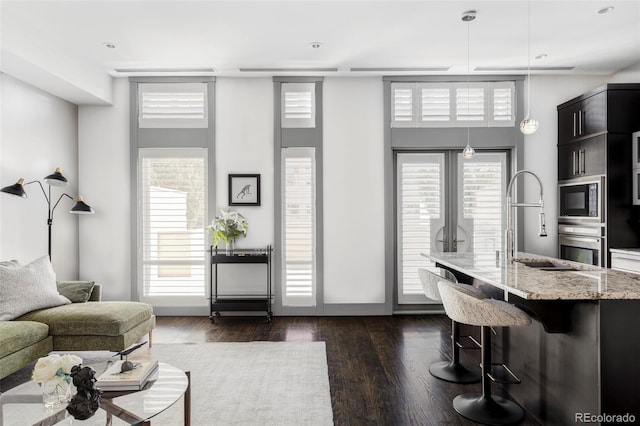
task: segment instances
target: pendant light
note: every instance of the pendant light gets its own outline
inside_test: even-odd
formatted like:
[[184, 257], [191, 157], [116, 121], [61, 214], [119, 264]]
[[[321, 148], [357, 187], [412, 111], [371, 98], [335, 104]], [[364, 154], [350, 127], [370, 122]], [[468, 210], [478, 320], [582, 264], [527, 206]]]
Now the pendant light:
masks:
[[[462, 17], [462, 21], [467, 23], [467, 119], [469, 115], [470, 89], [470, 22], [476, 19], [476, 10], [471, 10], [463, 13]], [[471, 159], [475, 154], [475, 150], [470, 144], [470, 129], [467, 125], [467, 144], [462, 153], [463, 157], [466, 159]]]
[[535, 119], [530, 116], [531, 92], [530, 86], [531, 72], [530, 62], [531, 54], [531, 0], [528, 0], [528, 34], [527, 67], [527, 112], [525, 117], [520, 124], [520, 129], [522, 133], [526, 135], [530, 135], [536, 132], [538, 128], [538, 123]]

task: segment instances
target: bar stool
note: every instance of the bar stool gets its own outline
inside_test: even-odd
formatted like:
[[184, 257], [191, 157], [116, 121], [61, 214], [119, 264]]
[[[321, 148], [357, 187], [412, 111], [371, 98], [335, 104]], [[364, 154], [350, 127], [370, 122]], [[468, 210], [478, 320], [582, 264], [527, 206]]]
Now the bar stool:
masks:
[[507, 327], [531, 325], [531, 318], [527, 314], [513, 305], [506, 302], [492, 299], [480, 299], [472, 297], [460, 291], [449, 282], [442, 280], [438, 285], [443, 305], [448, 316], [458, 322], [470, 325], [481, 326], [481, 343], [482, 393], [469, 393], [456, 396], [453, 401], [453, 407], [462, 416], [479, 423], [490, 425], [504, 425], [517, 423], [524, 418], [524, 409], [514, 402], [501, 396], [491, 396], [491, 382], [496, 381], [502, 383], [520, 383], [519, 379], [505, 366], [500, 363], [515, 380], [511, 381], [500, 381], [495, 378], [491, 370], [492, 365], [491, 356], [491, 326]]
[[[481, 371], [477, 368], [470, 368], [466, 367], [460, 363], [460, 348], [463, 348], [460, 342], [460, 324], [452, 319], [451, 327], [452, 358], [448, 361], [437, 362], [430, 365], [429, 372], [436, 378], [453, 383], [464, 384], [477, 383], [481, 381]], [[480, 298], [486, 298], [486, 295], [481, 291], [469, 285], [457, 284], [457, 280], [451, 271], [441, 268], [437, 268], [435, 272], [425, 269], [419, 268], [418, 272], [425, 296], [430, 299], [441, 302], [441, 299], [438, 287], [438, 282], [445, 280], [457, 287], [461, 287], [461, 291], [467, 292], [470, 296]], [[471, 338], [475, 343], [479, 345], [473, 338]]]

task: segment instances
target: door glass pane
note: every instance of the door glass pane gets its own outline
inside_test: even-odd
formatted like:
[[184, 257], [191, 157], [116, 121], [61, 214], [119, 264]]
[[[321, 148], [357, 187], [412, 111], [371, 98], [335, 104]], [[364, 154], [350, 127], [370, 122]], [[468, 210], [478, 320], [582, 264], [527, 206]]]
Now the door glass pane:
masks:
[[421, 153], [419, 154], [398, 154], [397, 159], [398, 240], [398, 303], [426, 303], [430, 301], [424, 296], [417, 272], [418, 267], [424, 267], [428, 260], [420, 253], [436, 250], [443, 251], [442, 243], [434, 240], [443, 239], [443, 230], [445, 221], [444, 208], [445, 193], [444, 186], [444, 153]]
[[458, 153], [458, 187], [457, 248], [458, 252], [472, 251], [484, 262], [495, 265], [496, 251], [502, 249], [503, 242], [504, 220], [503, 205], [506, 190], [505, 186], [506, 176], [506, 153], [477, 153], [472, 159], [463, 159], [462, 155]]

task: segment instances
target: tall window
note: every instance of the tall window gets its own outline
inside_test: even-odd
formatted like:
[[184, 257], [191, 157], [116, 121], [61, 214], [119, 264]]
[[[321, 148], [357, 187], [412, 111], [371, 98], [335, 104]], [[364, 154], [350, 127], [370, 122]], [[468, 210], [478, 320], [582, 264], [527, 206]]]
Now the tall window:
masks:
[[207, 150], [200, 148], [183, 148], [177, 149], [155, 148], [141, 148], [139, 152], [139, 200], [140, 208], [139, 241], [141, 241], [140, 263], [142, 267], [140, 271], [144, 297], [165, 296], [205, 296], [205, 241], [207, 178]]
[[132, 299], [147, 302], [161, 309], [156, 312], [168, 315], [192, 314], [197, 315], [208, 312], [207, 300], [210, 271], [207, 252], [208, 235], [205, 231], [209, 212], [214, 210], [215, 191], [214, 178], [214, 145], [215, 133], [213, 111], [215, 92], [215, 77], [130, 77], [130, 101], [135, 107], [130, 110], [131, 141], [132, 215]]
[[284, 306], [315, 306], [316, 302], [315, 267], [315, 148], [283, 148], [282, 153], [282, 191], [283, 203], [282, 226], [282, 242], [283, 246], [282, 267], [283, 275], [282, 298]]

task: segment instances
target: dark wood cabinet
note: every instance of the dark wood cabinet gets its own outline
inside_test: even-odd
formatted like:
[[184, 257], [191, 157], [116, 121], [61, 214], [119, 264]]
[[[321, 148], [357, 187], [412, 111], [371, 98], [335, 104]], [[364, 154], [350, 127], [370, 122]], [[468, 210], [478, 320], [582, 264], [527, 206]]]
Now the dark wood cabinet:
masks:
[[558, 180], [562, 181], [582, 176], [601, 175], [606, 173], [606, 135], [602, 134], [590, 138], [558, 146]]
[[602, 237], [602, 248], [604, 252], [603, 267], [610, 264], [609, 248], [640, 247], [640, 206], [634, 206], [632, 202], [632, 153], [631, 134], [640, 130], [640, 84], [636, 83], [626, 84], [607, 84], [568, 101], [558, 106], [558, 180], [564, 184], [579, 183], [579, 177], [601, 175], [603, 184], [601, 190], [603, 215], [601, 223], [595, 224], [581, 217], [561, 217], [558, 223], [573, 225], [586, 224], [603, 228], [595, 231]]
[[604, 132], [607, 128], [607, 91], [603, 91], [593, 95], [570, 102], [558, 108], [558, 141], [560, 144], [567, 143]]

